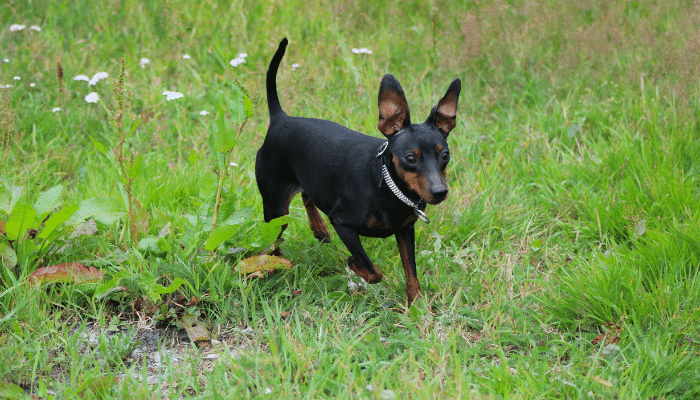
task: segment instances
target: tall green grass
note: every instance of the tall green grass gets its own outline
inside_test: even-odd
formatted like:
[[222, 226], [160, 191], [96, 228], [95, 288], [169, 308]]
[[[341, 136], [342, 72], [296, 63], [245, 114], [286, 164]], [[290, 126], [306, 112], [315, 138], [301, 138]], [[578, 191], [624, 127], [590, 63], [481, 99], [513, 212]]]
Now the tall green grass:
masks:
[[[40, 193], [61, 183], [67, 204], [94, 197], [120, 198], [117, 172], [89, 138], [111, 151], [118, 141], [105, 108], [115, 108], [112, 86], [124, 57], [130, 108], [125, 120], [128, 150], [144, 157], [144, 171], [133, 183], [133, 195], [142, 206], [139, 235], [158, 236], [169, 222], [164, 256], [133, 249], [125, 218], [22, 270], [0, 259], [0, 365], [0, 391], [17, 385], [36, 396], [140, 398], [175, 397], [211, 398], [272, 396], [298, 398], [694, 398], [698, 396], [700, 337], [700, 154], [698, 80], [700, 15], [692, 2], [591, 2], [517, 1], [347, 2], [163, 1], [54, 2], [11, 0], [0, 5], [0, 61], [0, 84], [13, 86], [0, 90], [0, 175], [6, 184], [26, 187], [26, 204], [32, 204]], [[231, 98], [236, 78], [248, 88], [256, 107], [233, 152], [223, 195], [227, 212], [253, 207], [225, 248], [252, 244], [260, 234], [262, 213], [254, 176], [254, 156], [265, 135], [264, 71], [280, 39], [287, 36], [291, 42], [277, 78], [282, 105], [289, 114], [329, 119], [376, 137], [376, 98], [380, 77], [391, 72], [401, 80], [415, 119], [423, 119], [454, 77], [463, 79], [457, 127], [451, 135], [450, 198], [428, 212], [433, 223], [417, 225], [417, 260], [425, 302], [406, 310], [402, 269], [394, 240], [364, 239], [369, 255], [385, 273], [383, 282], [357, 292], [349, 289], [343, 261], [348, 253], [334, 234], [331, 245], [320, 246], [310, 234], [300, 200], [294, 200], [282, 250], [296, 267], [262, 280], [246, 280], [231, 269], [242, 255], [198, 251], [201, 227], [190, 222], [211, 212], [217, 185], [216, 164], [208, 140], [216, 107]], [[106, 327], [113, 318], [131, 323], [142, 316], [157, 317], [162, 305], [148, 301], [146, 279], [166, 286], [179, 277], [188, 283], [161, 301], [168, 306], [195, 298], [195, 309], [218, 343], [201, 350], [192, 345], [181, 360], [165, 362], [148, 384], [143, 360], [101, 362], [100, 349], [81, 346], [68, 331], [93, 323]], [[109, 279], [119, 276], [127, 290], [103, 299], [70, 285], [53, 284], [37, 290], [23, 283], [35, 267], [73, 261], [99, 267]], [[91, 87], [73, 76], [106, 71], [110, 78]], [[247, 53], [246, 63], [234, 68], [228, 63], [240, 53]], [[182, 92], [184, 98], [166, 102], [164, 90]], [[83, 98], [94, 90], [103, 104], [88, 104]], [[222, 355], [212, 364], [201, 357], [209, 351]], [[352, 53], [361, 46], [373, 50], [371, 55]], [[10, 24], [26, 24], [25, 30], [10, 32]]]

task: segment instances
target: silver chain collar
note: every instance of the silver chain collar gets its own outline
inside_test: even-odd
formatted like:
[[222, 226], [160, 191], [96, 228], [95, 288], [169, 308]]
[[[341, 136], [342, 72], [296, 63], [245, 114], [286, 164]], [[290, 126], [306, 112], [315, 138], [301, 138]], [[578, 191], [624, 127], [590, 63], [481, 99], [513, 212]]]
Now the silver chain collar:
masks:
[[[423, 211], [419, 209], [419, 203], [415, 202], [410, 199], [398, 188], [393, 180], [390, 175], [386, 164], [382, 163], [382, 173], [383, 177], [386, 182], [388, 187], [392, 192], [400, 201], [409, 206], [413, 208], [414, 212], [418, 217], [422, 221], [427, 224], [430, 222], [427, 216]], [[388, 147], [388, 142], [385, 142], [382, 146], [378, 154], [377, 153], [377, 158], [381, 157]]]

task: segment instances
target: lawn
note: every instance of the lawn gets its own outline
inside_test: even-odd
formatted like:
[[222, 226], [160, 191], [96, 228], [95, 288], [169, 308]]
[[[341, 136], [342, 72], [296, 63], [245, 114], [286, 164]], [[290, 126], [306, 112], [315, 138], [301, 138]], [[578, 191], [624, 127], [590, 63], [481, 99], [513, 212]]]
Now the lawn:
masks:
[[[694, 399], [700, 395], [700, 9], [690, 1], [424, 1], [414, 2], [308, 1], [89, 1], [6, 0], [0, 6], [0, 398], [378, 398], [509, 398]], [[455, 77], [463, 80], [456, 127], [450, 135], [449, 199], [427, 209], [431, 224], [416, 224], [417, 261], [423, 299], [407, 307], [402, 267], [394, 239], [362, 239], [367, 252], [385, 274], [382, 283], [366, 286], [344, 268], [348, 252], [331, 228], [332, 243], [320, 245], [312, 235], [300, 196], [291, 202], [289, 219], [265, 224], [254, 172], [255, 155], [265, 136], [268, 119], [263, 76], [281, 38], [291, 41], [277, 77], [281, 103], [289, 115], [324, 118], [377, 137], [377, 93], [382, 75], [392, 72], [401, 82], [416, 121], [424, 119]], [[268, 263], [277, 273], [258, 270], [255, 255], [272, 243], [283, 223], [289, 223], [281, 249], [285, 259]], [[150, 342], [150, 354], [137, 349]]]

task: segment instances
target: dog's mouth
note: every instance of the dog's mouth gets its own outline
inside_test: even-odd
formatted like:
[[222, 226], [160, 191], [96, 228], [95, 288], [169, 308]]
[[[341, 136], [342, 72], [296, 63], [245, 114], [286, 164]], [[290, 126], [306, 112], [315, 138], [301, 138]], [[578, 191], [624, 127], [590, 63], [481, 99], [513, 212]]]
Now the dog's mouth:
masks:
[[429, 197], [422, 197], [425, 202], [431, 205], [435, 205], [439, 204], [444, 201], [447, 197], [447, 192], [444, 193], [444, 194], [428, 196]]

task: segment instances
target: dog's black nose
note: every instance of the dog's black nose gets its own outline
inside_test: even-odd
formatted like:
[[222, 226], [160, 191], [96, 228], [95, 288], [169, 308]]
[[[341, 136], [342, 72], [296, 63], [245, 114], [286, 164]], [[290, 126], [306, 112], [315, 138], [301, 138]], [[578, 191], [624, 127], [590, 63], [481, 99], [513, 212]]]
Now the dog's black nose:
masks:
[[447, 187], [442, 189], [436, 190], [431, 191], [431, 194], [435, 200], [439, 202], [445, 199], [448, 193]]

